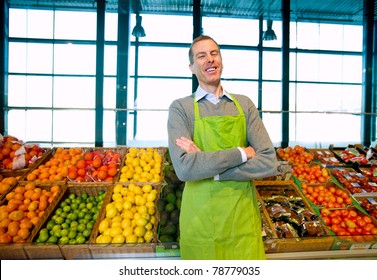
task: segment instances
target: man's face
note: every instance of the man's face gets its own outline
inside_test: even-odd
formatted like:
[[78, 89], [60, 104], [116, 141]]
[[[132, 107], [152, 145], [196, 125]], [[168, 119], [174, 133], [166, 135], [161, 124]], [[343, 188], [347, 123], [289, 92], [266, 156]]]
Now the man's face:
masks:
[[221, 76], [223, 67], [222, 60], [220, 52], [216, 43], [211, 40], [203, 40], [194, 44], [192, 48], [193, 55], [193, 59], [194, 63], [189, 65], [191, 71], [198, 79], [200, 84], [203, 85], [217, 86], [220, 81]]

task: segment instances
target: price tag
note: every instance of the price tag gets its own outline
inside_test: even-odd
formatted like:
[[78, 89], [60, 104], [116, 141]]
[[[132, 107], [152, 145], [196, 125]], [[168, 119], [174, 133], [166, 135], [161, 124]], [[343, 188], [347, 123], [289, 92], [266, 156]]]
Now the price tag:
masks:
[[355, 244], [351, 245], [350, 250], [366, 249], [369, 249], [370, 248], [372, 244], [370, 243], [353, 243]]
[[366, 199], [372, 204], [375, 205], [377, 205], [377, 202], [374, 198], [370, 197]]

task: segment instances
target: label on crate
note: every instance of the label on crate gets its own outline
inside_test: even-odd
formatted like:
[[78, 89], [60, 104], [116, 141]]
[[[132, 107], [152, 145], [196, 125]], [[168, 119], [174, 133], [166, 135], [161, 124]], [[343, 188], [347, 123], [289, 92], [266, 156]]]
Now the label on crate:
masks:
[[355, 187], [359, 188], [360, 186], [358, 183], [354, 182], [353, 182], [350, 184], [354, 187]]
[[375, 205], [377, 205], [377, 202], [374, 198], [370, 197], [366, 199], [372, 204]]
[[368, 185], [375, 187], [377, 186], [377, 184], [374, 182], [368, 182]]
[[354, 243], [350, 246], [350, 250], [368, 249], [370, 248], [372, 244], [370, 243]]
[[362, 173], [357, 173], [356, 176], [360, 178], [364, 178], [364, 175], [360, 174]]

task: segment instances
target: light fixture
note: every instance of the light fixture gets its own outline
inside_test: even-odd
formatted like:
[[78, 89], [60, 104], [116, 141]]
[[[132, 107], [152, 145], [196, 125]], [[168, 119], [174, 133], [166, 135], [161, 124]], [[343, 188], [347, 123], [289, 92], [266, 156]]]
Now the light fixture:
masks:
[[273, 21], [271, 20], [267, 20], [267, 30], [263, 32], [263, 40], [267, 41], [276, 40], [277, 40], [276, 34], [275, 33], [272, 28]]
[[138, 13], [136, 16], [136, 24], [134, 28], [133, 27], [132, 35], [136, 37], [145, 37], [146, 35], [144, 29], [141, 24], [142, 20], [142, 18]]

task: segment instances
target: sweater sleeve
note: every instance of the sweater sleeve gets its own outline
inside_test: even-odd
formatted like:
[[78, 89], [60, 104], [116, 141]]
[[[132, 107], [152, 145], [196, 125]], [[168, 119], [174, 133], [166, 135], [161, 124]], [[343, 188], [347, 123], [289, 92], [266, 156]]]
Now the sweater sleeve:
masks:
[[176, 139], [182, 136], [193, 140], [194, 119], [193, 112], [193, 99], [188, 97], [174, 101], [170, 106], [167, 126], [168, 132], [168, 143], [170, 156], [177, 176], [181, 181], [194, 181], [213, 177], [230, 169], [242, 164], [242, 157], [240, 151], [236, 148], [225, 150], [221, 150], [213, 152], [198, 152], [194, 154], [189, 154], [178, 147], [175, 143]]

